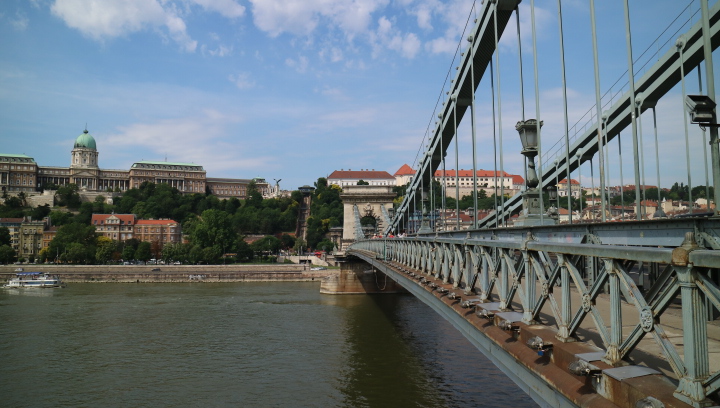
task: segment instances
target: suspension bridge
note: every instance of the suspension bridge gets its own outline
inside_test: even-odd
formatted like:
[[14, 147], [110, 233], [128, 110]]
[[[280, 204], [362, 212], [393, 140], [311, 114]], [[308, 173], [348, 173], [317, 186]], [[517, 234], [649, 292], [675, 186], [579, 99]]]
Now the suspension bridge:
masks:
[[[650, 2], [581, 2], [588, 21], [568, 23], [562, 18], [567, 1], [487, 0], [473, 9], [466, 32], [412, 169], [416, 170], [403, 199], [392, 214], [384, 214], [384, 239], [364, 239], [361, 232], [345, 252], [358, 277], [368, 270], [385, 274], [396, 288], [405, 288], [447, 319], [539, 404], [544, 406], [705, 407], [720, 405], [720, 219], [713, 203], [719, 202], [720, 160], [715, 102], [713, 53], [720, 41], [720, 1], [711, 6], [707, 0], [679, 1], [666, 22], [650, 21], [658, 36], [637, 49], [635, 26], [648, 26]], [[525, 174], [524, 191], [509, 197], [495, 179], [494, 206], [482, 219], [478, 214], [478, 159], [482, 168], [492, 167], [496, 178], [505, 173], [505, 163], [519, 163]], [[661, 199], [660, 192], [677, 180], [687, 184], [687, 206], [677, 214], [647, 211], [642, 202]], [[573, 214], [571, 178], [599, 186], [595, 212]], [[579, 108], [569, 94], [568, 67], [581, 57], [583, 72], [573, 71], [573, 80], [582, 75], [595, 102]], [[473, 212], [470, 229], [461, 229], [458, 187], [465, 182], [473, 187]], [[625, 185], [635, 198], [623, 206], [623, 216], [612, 215], [609, 192], [611, 184]], [[472, 180], [448, 179], [446, 168], [472, 167]], [[543, 83], [560, 95], [554, 104], [543, 103]], [[569, 39], [582, 43], [583, 56], [565, 51]], [[602, 41], [614, 34], [613, 55], [603, 54]], [[544, 68], [539, 59], [552, 53], [558, 57], [552, 68]], [[552, 51], [548, 50], [548, 20], [556, 23]], [[569, 215], [562, 223], [556, 213], [566, 198]], [[567, 179], [565, 197], [556, 199], [558, 180]], [[706, 198], [703, 210], [694, 205], [692, 193]], [[614, 16], [598, 25], [598, 9]], [[607, 74], [608, 67], [624, 67], [616, 78]], [[457, 197], [453, 209], [446, 197]], [[555, 19], [547, 19], [549, 9], [557, 14]], [[648, 190], [646, 178], [658, 185]]]

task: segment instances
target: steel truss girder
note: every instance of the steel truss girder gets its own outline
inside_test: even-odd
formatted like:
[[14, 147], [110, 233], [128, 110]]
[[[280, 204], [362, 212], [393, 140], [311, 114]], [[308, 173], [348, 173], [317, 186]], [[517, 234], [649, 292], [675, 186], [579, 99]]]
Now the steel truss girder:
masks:
[[375, 268], [387, 275], [448, 321], [495, 365], [536, 402], [544, 407], [561, 407], [576, 408], [573, 403], [557, 391], [533, 371], [513, 357], [504, 352], [502, 346], [494, 342], [478, 330], [464, 318], [447, 305], [406, 276], [398, 273], [387, 265], [365, 254], [356, 252], [352, 254], [367, 262]]
[[[441, 237], [424, 237], [366, 240], [352, 244], [347, 253], [374, 260], [390, 254], [402, 264], [461, 289], [467, 294], [478, 292], [482, 301], [498, 301], [500, 310], [511, 310], [514, 304], [521, 304], [525, 322], [537, 321], [543, 306], [548, 302], [558, 330], [558, 338], [569, 339], [574, 336], [584, 318], [590, 315], [606, 352], [606, 361], [613, 364], [627, 357], [647, 333], [652, 336], [680, 382], [676, 393], [678, 397], [699, 407], [706, 396], [720, 389], [720, 371], [709, 372], [707, 344], [701, 344], [706, 338], [706, 304], [703, 299], [720, 309], [720, 290], [714, 277], [720, 272], [720, 251], [704, 249], [698, 246], [693, 233], [689, 232], [682, 244], [675, 247], [655, 248], [613, 245], [546, 242], [527, 234], [524, 241], [512, 240]], [[684, 342], [682, 353], [670, 342], [658, 322], [670, 304], [683, 290], [683, 332], [689, 336]], [[628, 273], [641, 262], [665, 266], [644, 294]], [[596, 304], [599, 295], [608, 285], [610, 289], [609, 304], [611, 320], [605, 322]], [[586, 282], [581, 272], [585, 262], [598, 263], [599, 269], [593, 281]], [[630, 334], [624, 337], [621, 329], [623, 320], [638, 320]], [[571, 305], [571, 291], [577, 291], [581, 304]], [[427, 261], [418, 263], [418, 257], [427, 257]]]

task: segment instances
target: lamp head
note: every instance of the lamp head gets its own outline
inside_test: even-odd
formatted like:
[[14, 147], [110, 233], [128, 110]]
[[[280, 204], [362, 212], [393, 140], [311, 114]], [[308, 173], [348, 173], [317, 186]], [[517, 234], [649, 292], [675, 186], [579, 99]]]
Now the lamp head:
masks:
[[715, 119], [714, 111], [716, 104], [708, 95], [686, 95], [685, 104], [691, 118], [691, 123], [708, 124], [714, 123]]
[[557, 199], [557, 188], [555, 185], [551, 185], [546, 187], [546, 191], [548, 192], [549, 198], [550, 200], [554, 200]]
[[520, 137], [523, 148], [523, 154], [529, 157], [533, 157], [537, 154], [538, 142], [538, 129], [543, 126], [543, 121], [538, 121], [535, 119], [528, 119], [526, 120], [517, 122], [516, 127]]

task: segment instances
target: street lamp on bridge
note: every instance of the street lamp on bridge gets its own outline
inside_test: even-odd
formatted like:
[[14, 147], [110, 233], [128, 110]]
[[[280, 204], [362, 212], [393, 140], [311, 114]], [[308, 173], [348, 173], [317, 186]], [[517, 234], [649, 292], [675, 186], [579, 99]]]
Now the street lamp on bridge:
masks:
[[521, 214], [515, 222], [516, 226], [528, 226], [537, 225], [554, 224], [556, 220], [552, 219], [545, 220], [542, 216], [540, 206], [540, 191], [537, 187], [540, 183], [535, 168], [535, 158], [538, 154], [539, 136], [539, 131], [544, 122], [533, 119], [526, 120], [517, 122], [516, 129], [519, 134], [523, 149], [521, 153], [527, 158], [528, 164], [526, 186], [526, 190], [522, 193], [523, 197], [523, 204]]

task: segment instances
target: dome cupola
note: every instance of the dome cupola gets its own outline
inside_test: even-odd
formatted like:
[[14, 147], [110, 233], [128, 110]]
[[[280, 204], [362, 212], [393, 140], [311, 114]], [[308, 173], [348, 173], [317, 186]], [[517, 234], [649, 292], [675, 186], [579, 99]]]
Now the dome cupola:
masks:
[[86, 128], [82, 134], [77, 137], [74, 144], [74, 148], [87, 148], [91, 149], [96, 150], [96, 144], [95, 140], [92, 135], [91, 136]]

